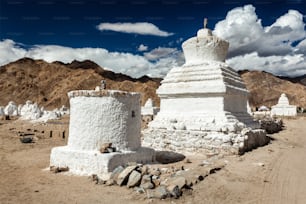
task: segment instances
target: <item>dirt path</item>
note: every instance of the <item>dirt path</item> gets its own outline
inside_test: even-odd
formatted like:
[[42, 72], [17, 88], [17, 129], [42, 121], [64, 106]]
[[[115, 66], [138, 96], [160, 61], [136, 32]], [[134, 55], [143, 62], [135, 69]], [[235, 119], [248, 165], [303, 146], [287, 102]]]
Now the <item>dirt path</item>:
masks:
[[[58, 138], [47, 138], [39, 140], [33, 144], [21, 144], [19, 138], [8, 129], [13, 128], [28, 128], [30, 124], [18, 123], [0, 124], [0, 203], [97, 203], [168, 203], [272, 203], [306, 203], [306, 117], [290, 120], [285, 120], [286, 130], [273, 135], [274, 141], [270, 144], [247, 153], [242, 156], [232, 156], [220, 158], [221, 161], [227, 164], [222, 170], [205, 178], [200, 184], [194, 186], [192, 195], [185, 195], [178, 200], [170, 199], [163, 201], [146, 199], [144, 195], [139, 195], [131, 189], [124, 187], [96, 185], [86, 177], [69, 176], [61, 174], [53, 174], [48, 171], [43, 171], [49, 164], [50, 149], [54, 146], [65, 145], [65, 140]], [[172, 165], [185, 165], [185, 168], [195, 168], [200, 172], [202, 168], [197, 165], [204, 160], [200, 157], [189, 157], [193, 162], [189, 164], [177, 163]], [[37, 129], [44, 129], [46, 126], [38, 126]]]

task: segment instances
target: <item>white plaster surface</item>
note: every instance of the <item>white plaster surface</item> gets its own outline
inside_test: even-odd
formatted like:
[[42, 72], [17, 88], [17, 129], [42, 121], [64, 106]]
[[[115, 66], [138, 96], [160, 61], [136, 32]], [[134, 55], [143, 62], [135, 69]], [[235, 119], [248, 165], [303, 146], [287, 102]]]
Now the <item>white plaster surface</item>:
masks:
[[[148, 129], [144, 130], [144, 145], [160, 149], [179, 151], [196, 151], [204, 149], [230, 149], [234, 148], [236, 152], [243, 151], [254, 145], [247, 145], [248, 138], [241, 131], [249, 128], [251, 132], [255, 129], [259, 128], [259, 124], [255, 122], [247, 111], [247, 102], [248, 92], [245, 85], [236, 71], [223, 62], [226, 56], [229, 44], [225, 41], [213, 35], [210, 30], [205, 28], [199, 30], [196, 37], [191, 38], [185, 41], [182, 46], [186, 60], [186, 63], [181, 67], [176, 67], [170, 70], [157, 90], [157, 93], [161, 99], [160, 106], [160, 111], [149, 125]], [[254, 130], [254, 134], [250, 134], [253, 142], [258, 142], [262, 140], [268, 142], [264, 130]]]
[[[141, 119], [140, 108], [140, 94], [111, 90], [89, 91], [91, 90], [80, 90], [67, 93], [70, 99], [70, 120], [68, 145], [63, 147], [56, 147], [52, 149], [50, 160], [50, 166], [69, 167], [69, 172], [80, 175], [102, 174], [111, 171], [118, 165], [124, 165], [130, 162], [146, 163], [155, 161], [155, 153], [153, 149], [140, 147], [140, 138]], [[116, 148], [116, 152], [103, 154], [99, 151], [102, 145], [110, 142]]]
[[286, 95], [286, 94], [282, 93], [280, 97], [277, 104], [273, 106], [272, 105], [271, 111], [271, 115], [282, 116], [296, 116], [297, 114], [297, 107], [293, 105], [291, 105], [290, 106], [289, 101]]
[[50, 162], [50, 166], [69, 167], [69, 172], [78, 175], [91, 175], [93, 174], [102, 175], [115, 169], [117, 166], [127, 164], [128, 162], [147, 163], [151, 163], [155, 161], [155, 153], [153, 149], [147, 148], [139, 148], [135, 151], [118, 152], [103, 154], [96, 150], [92, 150], [88, 151], [71, 149], [69, 146], [64, 146], [62, 147], [56, 147], [52, 149], [51, 153]]
[[125, 95], [108, 95], [101, 97], [92, 97], [84, 96], [70, 97], [70, 105], [71, 109], [70, 116], [69, 135], [68, 144], [70, 148], [81, 150], [99, 150], [102, 144], [111, 142], [116, 149], [120, 151], [123, 150], [135, 150], [140, 147], [140, 129], [141, 125], [140, 102], [140, 94], [132, 93]]

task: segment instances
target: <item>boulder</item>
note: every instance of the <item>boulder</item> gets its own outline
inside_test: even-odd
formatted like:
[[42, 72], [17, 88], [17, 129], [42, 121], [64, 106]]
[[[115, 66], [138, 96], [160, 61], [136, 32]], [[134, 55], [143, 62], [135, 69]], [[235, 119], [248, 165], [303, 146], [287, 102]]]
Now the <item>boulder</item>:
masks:
[[128, 180], [129, 176], [133, 170], [134, 170], [138, 167], [134, 165], [135, 166], [129, 166], [124, 169], [118, 176], [116, 180], [116, 183], [121, 186], [126, 184]]
[[141, 173], [135, 170], [133, 170], [129, 176], [127, 184], [127, 187], [131, 188], [130, 187], [138, 186], [140, 184], [142, 176]]

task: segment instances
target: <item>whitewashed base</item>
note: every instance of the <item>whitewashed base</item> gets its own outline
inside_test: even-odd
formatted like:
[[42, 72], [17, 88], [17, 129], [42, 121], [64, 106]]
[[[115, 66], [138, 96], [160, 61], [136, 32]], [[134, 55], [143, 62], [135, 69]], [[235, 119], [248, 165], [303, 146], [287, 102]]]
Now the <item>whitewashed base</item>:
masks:
[[155, 152], [153, 149], [142, 147], [136, 151], [132, 151], [121, 153], [122, 152], [106, 153], [103, 154], [98, 151], [86, 151], [76, 150], [72, 149], [67, 146], [53, 148], [51, 152], [50, 162], [50, 166], [63, 167], [69, 167], [69, 172], [73, 174], [85, 176], [94, 174], [101, 175], [110, 172], [120, 165], [125, 165], [129, 162], [146, 163], [150, 163], [155, 161]]
[[172, 130], [152, 128], [149, 128], [143, 131], [144, 138], [143, 145], [149, 147], [159, 150], [173, 151], [181, 153], [198, 153], [214, 151], [219, 151], [226, 152], [230, 154], [241, 154], [245, 152], [266, 144], [271, 140], [266, 136], [266, 132], [261, 129], [254, 129], [246, 128], [241, 131], [237, 132], [229, 132], [207, 131], [199, 131], [177, 130]]

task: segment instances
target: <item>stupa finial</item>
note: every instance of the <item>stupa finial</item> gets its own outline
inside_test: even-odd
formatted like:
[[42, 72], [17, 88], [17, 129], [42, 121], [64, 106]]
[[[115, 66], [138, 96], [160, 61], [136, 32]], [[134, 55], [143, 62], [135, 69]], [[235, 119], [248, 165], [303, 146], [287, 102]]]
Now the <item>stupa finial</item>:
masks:
[[204, 18], [204, 29], [207, 27], [208, 19], [206, 18]]

